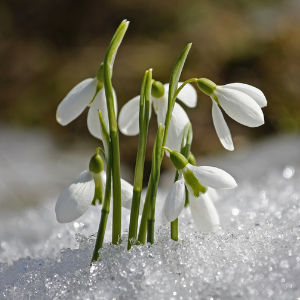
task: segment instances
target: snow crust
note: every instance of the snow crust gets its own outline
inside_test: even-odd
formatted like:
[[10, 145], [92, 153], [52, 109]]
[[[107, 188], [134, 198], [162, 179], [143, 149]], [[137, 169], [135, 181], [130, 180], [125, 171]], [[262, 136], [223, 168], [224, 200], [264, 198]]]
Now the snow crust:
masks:
[[[179, 219], [179, 242], [170, 241], [169, 225], [162, 222], [162, 218], [157, 217], [156, 240], [154, 245], [134, 246], [130, 251], [126, 251], [129, 214], [124, 208], [122, 222], [124, 231], [121, 244], [116, 246], [110, 244], [111, 232], [111, 219], [109, 223], [104, 246], [100, 251], [100, 259], [90, 268], [90, 261], [100, 216], [101, 207], [92, 207], [78, 220], [69, 224], [57, 224], [54, 213], [55, 197], [49, 197], [39, 204], [21, 211], [1, 210], [0, 231], [0, 299], [211, 299], [297, 299], [300, 294], [300, 160], [299, 137], [281, 137], [261, 143], [249, 151], [240, 152], [238, 156], [226, 156], [204, 159], [198, 164], [222, 167], [236, 178], [239, 185], [235, 190], [225, 190], [220, 193], [220, 198], [215, 204], [221, 219], [221, 226], [216, 233], [207, 234], [196, 232], [189, 210], [185, 208]], [[163, 188], [159, 190], [158, 207], [161, 207], [173, 175], [167, 174], [162, 180]]]

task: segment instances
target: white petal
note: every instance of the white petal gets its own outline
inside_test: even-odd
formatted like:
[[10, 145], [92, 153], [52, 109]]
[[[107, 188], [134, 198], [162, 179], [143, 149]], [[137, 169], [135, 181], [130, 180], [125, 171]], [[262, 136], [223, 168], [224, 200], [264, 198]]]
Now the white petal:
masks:
[[100, 174], [102, 185], [103, 199], [104, 199], [106, 184], [106, 172], [103, 170]]
[[121, 179], [121, 193], [122, 205], [123, 207], [128, 209], [131, 210], [131, 206], [133, 193], [133, 186], [125, 180]]
[[232, 151], [234, 150], [234, 146], [232, 140], [231, 134], [226, 122], [220, 109], [217, 103], [213, 100], [212, 114], [213, 120], [214, 125], [218, 136], [221, 142], [225, 149]]
[[214, 93], [217, 97], [220, 104], [226, 113], [232, 118], [238, 122], [246, 126], [252, 127], [256, 127], [264, 124], [264, 118], [263, 113], [260, 107], [251, 97], [244, 93], [239, 91], [228, 88], [221, 87], [217, 87]]
[[100, 127], [100, 123], [99, 118], [98, 109], [101, 110], [105, 123], [109, 131], [109, 125], [107, 107], [105, 94], [104, 89], [103, 87], [98, 93], [90, 107], [88, 112], [87, 123], [88, 128], [90, 133], [95, 137], [102, 140], [103, 139], [102, 132]]
[[93, 177], [93, 173], [86, 171], [81, 174], [79, 178], [71, 183], [62, 193], [59, 197], [56, 204], [55, 209], [57, 221], [60, 223], [66, 223], [71, 222], [77, 219], [84, 214], [84, 213], [88, 208], [90, 206], [93, 199], [95, 190], [95, 186]]
[[216, 226], [220, 225], [220, 221], [218, 213], [209, 195], [207, 193], [205, 194], [201, 194], [198, 198], [193, 195], [189, 194], [189, 205], [195, 225], [198, 231], [203, 232], [210, 232], [215, 231], [216, 227]]
[[205, 192], [209, 195], [213, 202], [218, 202], [220, 200], [220, 196], [217, 190], [208, 187], [207, 192]]
[[[98, 110], [101, 110], [103, 118], [107, 128], [109, 132], [110, 129], [109, 124], [109, 120], [107, 106], [107, 102], [104, 88], [102, 88], [98, 93], [90, 107], [88, 114], [87, 121], [88, 128], [91, 134], [95, 137], [101, 140], [103, 139]], [[117, 117], [117, 103], [115, 91], [113, 89], [114, 96], [114, 100], [115, 114]]]
[[[192, 85], [188, 83], [184, 87], [180, 92], [177, 97], [180, 101], [181, 101], [187, 106], [191, 108], [192, 108], [196, 107], [197, 103], [197, 94], [196, 90]], [[182, 86], [182, 82], [181, 81], [178, 85], [178, 88], [181, 84]]]
[[[181, 145], [182, 140], [185, 126], [190, 121], [185, 111], [179, 104], [175, 102], [169, 127], [168, 135], [166, 143], [166, 146], [173, 150], [180, 151]], [[155, 110], [157, 114], [157, 121], [158, 125], [160, 124], [164, 124], [167, 110], [167, 97], [165, 94], [163, 97], [158, 99], [156, 98], [153, 99], [153, 105]], [[166, 150], [166, 153], [169, 157], [169, 154]]]
[[167, 196], [164, 208], [165, 215], [168, 221], [171, 222], [178, 218], [184, 206], [185, 202], [185, 189], [184, 180], [182, 179], [177, 181], [172, 185], [172, 186]]
[[57, 121], [62, 125], [66, 125], [72, 121], [79, 116], [92, 100], [95, 94], [97, 86], [97, 78], [90, 78], [81, 82], [72, 89], [59, 105], [57, 109], [56, 116]]
[[165, 120], [165, 119], [168, 107], [168, 94], [166, 93], [160, 98], [156, 98], [152, 97], [154, 110], [157, 115], [157, 121], [158, 125], [161, 124], [163, 124], [164, 126]]
[[140, 96], [136, 96], [125, 104], [122, 108], [119, 115], [118, 123], [120, 131], [125, 135], [130, 136], [137, 135], [139, 132], [139, 110]]
[[267, 106], [267, 101], [265, 96], [261, 90], [257, 88], [247, 84], [239, 83], [230, 83], [232, 84], [227, 84], [222, 87], [224, 87], [229, 88], [240, 91], [248, 95], [256, 101], [261, 108]]
[[[131, 206], [133, 194], [133, 186], [125, 180], [121, 179], [121, 195], [122, 207], [131, 210]], [[104, 171], [100, 173], [102, 180], [103, 187], [103, 191], [105, 191], [106, 179], [106, 174]], [[143, 204], [143, 200], [141, 197], [140, 205], [140, 209], [139, 214], [142, 214]]]
[[235, 180], [231, 175], [224, 171], [218, 168], [207, 166], [203, 166], [199, 167], [189, 164], [185, 167], [192, 171], [194, 175], [198, 180], [200, 184], [206, 186], [211, 187], [217, 189], [229, 188], [233, 188], [237, 186], [237, 184]]
[[[197, 93], [195, 88], [189, 83], [185, 85], [185, 86], [180, 92], [177, 97], [180, 101], [181, 101], [187, 106], [191, 108], [195, 107], [197, 104]], [[165, 92], [167, 94], [169, 90], [169, 84], [164, 84]], [[183, 83], [183, 82], [179, 82], [178, 85], [178, 89]]]
[[[168, 94], [169, 90], [169, 83], [165, 83], [167, 84], [164, 84], [165, 94]], [[179, 85], [181, 83], [178, 83], [178, 87]]]
[[190, 122], [189, 118], [184, 110], [179, 104], [175, 103], [173, 110], [169, 128], [168, 137], [167, 136], [166, 146], [173, 150], [180, 152], [181, 148], [181, 144], [186, 124]]

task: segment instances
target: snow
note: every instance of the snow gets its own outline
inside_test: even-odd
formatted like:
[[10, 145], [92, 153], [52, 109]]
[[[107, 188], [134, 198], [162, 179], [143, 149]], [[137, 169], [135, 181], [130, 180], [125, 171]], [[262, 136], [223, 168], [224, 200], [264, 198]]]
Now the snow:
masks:
[[[297, 299], [300, 294], [300, 157], [300, 136], [282, 136], [260, 142], [251, 148], [238, 151], [234, 154], [223, 152], [217, 156], [205, 158], [198, 161], [199, 165], [209, 165], [222, 168], [235, 177], [239, 186], [232, 190], [222, 190], [215, 204], [221, 219], [221, 226], [216, 233], [207, 234], [196, 232], [189, 210], [185, 209], [179, 218], [179, 242], [170, 241], [169, 224], [162, 224], [161, 215], [157, 214], [156, 240], [154, 245], [134, 246], [130, 251], [126, 251], [129, 212], [124, 209], [122, 223], [124, 231], [121, 244], [117, 246], [109, 244], [111, 236], [111, 219], [108, 224], [104, 247], [100, 251], [100, 259], [90, 268], [90, 261], [100, 216], [101, 207], [91, 207], [80, 219], [68, 224], [58, 224], [55, 218], [54, 207], [59, 191], [83, 170], [84, 164], [95, 149], [85, 149], [77, 157], [74, 151], [70, 157], [60, 152], [53, 145], [50, 138], [38, 132], [27, 133], [10, 130], [1, 133], [1, 157], [14, 164], [15, 172], [1, 161], [0, 190], [0, 299], [269, 299]], [[34, 187], [33, 193], [42, 199], [21, 209], [16, 209], [5, 200], [10, 194], [12, 204], [18, 204], [23, 192], [30, 191], [30, 187]], [[162, 207], [163, 201], [174, 175], [164, 174], [158, 196], [158, 208]], [[11, 146], [15, 137], [19, 137], [17, 148]], [[16, 197], [13, 186], [17, 184], [19, 189]], [[28, 186], [21, 185], [22, 178], [27, 180]], [[69, 157], [62, 167], [62, 157]], [[21, 162], [22, 172], [15, 168]], [[16, 179], [13, 174], [22, 174]]]

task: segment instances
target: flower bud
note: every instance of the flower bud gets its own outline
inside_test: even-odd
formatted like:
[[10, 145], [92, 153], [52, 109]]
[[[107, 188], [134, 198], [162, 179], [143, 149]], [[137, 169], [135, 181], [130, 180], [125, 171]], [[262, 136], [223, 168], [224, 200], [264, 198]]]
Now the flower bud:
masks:
[[99, 148], [97, 148], [96, 152], [91, 158], [89, 164], [89, 171], [94, 173], [98, 174], [103, 171], [104, 167], [104, 164], [102, 159], [100, 155], [99, 154]]
[[204, 78], [199, 78], [201, 79], [197, 79], [197, 85], [202, 92], [209, 96], [211, 96], [214, 92], [217, 86], [215, 83], [208, 79]]
[[190, 152], [189, 155], [188, 161], [191, 165], [196, 166], [196, 160], [194, 155]]
[[153, 80], [152, 84], [151, 95], [156, 98], [160, 98], [164, 95], [165, 91], [164, 86], [161, 82]]
[[175, 168], [179, 171], [183, 169], [188, 164], [188, 160], [180, 153], [176, 151], [172, 150], [167, 147], [162, 147], [170, 153], [170, 158]]

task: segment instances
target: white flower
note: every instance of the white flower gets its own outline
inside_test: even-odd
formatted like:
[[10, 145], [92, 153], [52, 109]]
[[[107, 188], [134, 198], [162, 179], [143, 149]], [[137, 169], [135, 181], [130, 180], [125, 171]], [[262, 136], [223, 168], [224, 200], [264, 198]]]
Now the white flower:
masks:
[[[95, 187], [94, 176], [100, 176], [102, 184], [102, 188], [103, 196], [104, 197], [105, 186], [106, 182], [106, 175], [105, 170], [98, 174], [86, 170], [80, 174], [79, 178], [71, 183], [68, 187], [66, 187], [59, 197], [56, 204], [55, 209], [57, 221], [60, 223], [66, 223], [71, 222], [77, 219], [82, 216], [91, 204], [93, 200], [95, 191]], [[131, 204], [133, 192], [133, 188], [131, 184], [122, 179], [121, 180], [121, 191], [122, 205], [124, 208], [131, 209]]]
[[211, 81], [205, 78], [197, 79], [197, 84], [201, 91], [210, 96], [213, 102], [212, 112], [213, 122], [218, 136], [223, 146], [228, 150], [233, 151], [234, 147], [229, 129], [225, 121], [219, 106], [220, 105], [229, 116], [236, 121], [248, 127], [257, 127], [264, 124], [264, 116], [261, 108], [267, 106], [267, 101], [262, 91], [250, 85], [239, 83], [233, 83], [222, 86], [218, 86]]
[[220, 225], [220, 221], [218, 213], [212, 200], [209, 192], [201, 195], [197, 198], [189, 194], [189, 207], [196, 227], [198, 231], [207, 232], [212, 232]]
[[[88, 128], [91, 134], [97, 138], [102, 139], [102, 133], [100, 129], [100, 123], [98, 114], [98, 110], [101, 110], [103, 116], [106, 124], [109, 129], [107, 106], [106, 101], [105, 90], [102, 83], [96, 78], [89, 78], [84, 80], [75, 86], [67, 95], [58, 106], [56, 114], [56, 118], [59, 123], [64, 126], [68, 124], [79, 116], [84, 110], [88, 105], [90, 108], [88, 114], [87, 122]], [[117, 104], [115, 92], [114, 93], [114, 99], [115, 111], [117, 114]], [[95, 97], [96, 91], [98, 93]], [[100, 88], [98, 92], [97, 91]]]
[[237, 186], [236, 182], [232, 176], [223, 170], [214, 167], [204, 166], [199, 167], [188, 164], [180, 171], [180, 179], [173, 184], [169, 193], [166, 199], [164, 211], [167, 219], [170, 222], [174, 221], [180, 214], [184, 206], [185, 200], [185, 185], [189, 192], [190, 207], [196, 226], [199, 231], [204, 231], [206, 232], [213, 231], [216, 225], [219, 225], [219, 217], [208, 191], [208, 187], [215, 189], [222, 189], [233, 188]]
[[[264, 116], [261, 108], [267, 105], [266, 99], [263, 93], [258, 89], [250, 85], [239, 83], [233, 83], [222, 86], [217, 86], [214, 93], [220, 105], [229, 116], [238, 122], [249, 127], [257, 127], [264, 124]], [[212, 113], [214, 125], [218, 136], [223, 146], [228, 150], [232, 151], [234, 148], [230, 132], [221, 111], [212, 95], [213, 104]]]
[[264, 116], [261, 108], [267, 105], [267, 101], [262, 91], [250, 85], [239, 83], [233, 83], [222, 86], [217, 86], [214, 93], [211, 97], [213, 101], [213, 106], [212, 110], [213, 122], [218, 136], [223, 146], [228, 150], [233, 151], [234, 147], [229, 129], [225, 121], [221, 111], [213, 97], [215, 96], [220, 105], [229, 116], [236, 121], [248, 127], [257, 127], [264, 124]]
[[[131, 136], [139, 134], [139, 108], [140, 96], [136, 96], [124, 105], [120, 112], [118, 122], [120, 131], [125, 135]], [[185, 126], [190, 121], [186, 113], [182, 107], [175, 102], [170, 123], [167, 141], [166, 140], [166, 145], [172, 149], [180, 150], [181, 143]], [[157, 115], [157, 124], [164, 124], [168, 106], [168, 96], [169, 84], [164, 84], [164, 94], [159, 98], [152, 96], [150, 100]], [[196, 106], [197, 102], [197, 92], [191, 84], [187, 84], [180, 92], [177, 98], [183, 102], [187, 106], [192, 108]], [[150, 117], [151, 115], [151, 105], [150, 107]], [[180, 86], [182, 82], [177, 85]]]

